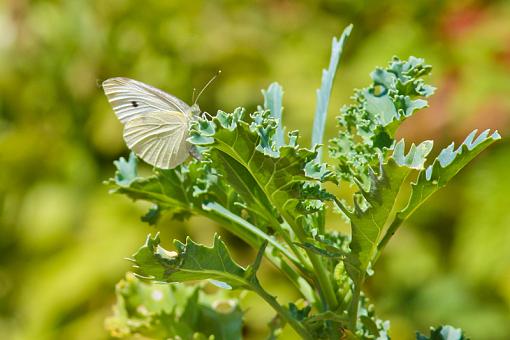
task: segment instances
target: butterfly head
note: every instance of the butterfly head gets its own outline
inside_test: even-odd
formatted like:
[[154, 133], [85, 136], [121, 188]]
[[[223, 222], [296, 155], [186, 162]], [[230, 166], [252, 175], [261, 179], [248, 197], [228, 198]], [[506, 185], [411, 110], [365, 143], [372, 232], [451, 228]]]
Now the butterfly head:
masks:
[[192, 115], [195, 116], [199, 116], [201, 112], [201, 110], [199, 106], [196, 103], [192, 105], [190, 109]]

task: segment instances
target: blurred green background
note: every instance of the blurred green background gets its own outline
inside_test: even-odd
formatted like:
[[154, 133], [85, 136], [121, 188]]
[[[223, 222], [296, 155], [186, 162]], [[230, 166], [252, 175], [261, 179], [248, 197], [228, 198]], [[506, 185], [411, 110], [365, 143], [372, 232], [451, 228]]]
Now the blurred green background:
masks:
[[[376, 0], [268, 1], [151, 1], [103, 0], [49, 1], [9, 0], [0, 2], [0, 338], [5, 339], [106, 339], [102, 320], [111, 313], [115, 284], [130, 267], [124, 258], [132, 254], [153, 229], [139, 220], [147, 206], [119, 196], [111, 196], [102, 181], [114, 174], [113, 160], [128, 154], [121, 137], [122, 130], [97, 83], [112, 76], [127, 76], [149, 83], [190, 101], [192, 89], [203, 85], [219, 68], [224, 73], [199, 101], [204, 111], [231, 110], [238, 106], [253, 108], [262, 102], [260, 90], [276, 79], [284, 86], [284, 121], [289, 129], [301, 129], [304, 144], [309, 140], [315, 102], [315, 90], [320, 84], [321, 69], [327, 65], [332, 35], [338, 36], [347, 24], [354, 23], [354, 30], [343, 55], [332, 98], [327, 137], [335, 135], [334, 117], [342, 104], [348, 103], [353, 88], [369, 84], [368, 74], [375, 66], [384, 65], [394, 55], [423, 57], [435, 67], [431, 81], [438, 89], [428, 108], [405, 123], [400, 134], [414, 141], [435, 138], [437, 148], [454, 140], [458, 142], [473, 128], [498, 128], [505, 139], [483, 154], [446, 188], [438, 194], [400, 230], [376, 268], [376, 275], [367, 288], [380, 316], [391, 321], [393, 339], [412, 339], [415, 330], [426, 331], [428, 326], [446, 323], [461, 327], [474, 339], [510, 339], [510, 145], [506, 137], [510, 124], [510, 1], [429, 1], [388, 2]], [[206, 243], [218, 226], [195, 217], [185, 224], [166, 220], [160, 223], [164, 238], [191, 236]], [[254, 297], [247, 296], [247, 336], [260, 339], [271, 315], [267, 306]], [[264, 281], [283, 300], [292, 298], [293, 292], [270, 277]], [[243, 264], [251, 258], [239, 244], [233, 255]]]

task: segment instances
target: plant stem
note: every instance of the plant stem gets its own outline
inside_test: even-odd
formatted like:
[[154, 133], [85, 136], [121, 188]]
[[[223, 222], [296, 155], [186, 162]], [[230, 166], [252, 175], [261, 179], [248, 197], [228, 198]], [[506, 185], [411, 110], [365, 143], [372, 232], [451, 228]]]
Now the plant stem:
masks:
[[273, 226], [278, 232], [282, 237], [289, 247], [299, 260], [303, 270], [304, 270], [304, 274], [308, 274], [305, 272], [311, 270], [309, 263], [303, 256], [303, 255], [300, 251], [296, 246], [282, 226], [275, 218], [272, 224]]
[[[331, 280], [329, 276], [322, 260], [318, 255], [309, 250], [305, 250], [308, 256], [315, 272], [319, 290], [323, 299], [323, 310], [334, 310], [338, 305], [335, 292], [334, 291]], [[302, 227], [297, 224], [288, 224], [291, 228], [300, 242], [305, 243], [306, 239], [306, 236]], [[286, 221], [294, 221], [290, 216], [286, 216], [284, 212], [281, 213]]]
[[361, 292], [361, 286], [364, 280], [362, 279], [358, 283], [354, 285], [355, 287], [349, 310], [349, 328], [354, 334], [356, 331], [356, 329], [358, 317], [359, 299]]
[[[302, 261], [299, 257], [295, 256], [287, 249], [277, 241], [259, 228], [233, 213], [221, 205], [213, 202], [214, 203], [208, 203], [203, 205], [203, 210], [213, 212], [220, 215], [221, 217], [218, 222], [220, 223], [224, 222], [221, 218], [226, 219], [233, 224], [231, 225], [241, 227], [238, 229], [229, 228], [228, 224], [224, 227], [232, 232], [253, 246], [254, 242], [258, 243], [257, 237], [258, 238], [265, 240], [290, 260], [294, 264], [299, 267]], [[216, 215], [209, 216], [205, 213], [204, 216], [215, 219]], [[201, 213], [201, 210], [195, 209], [197, 213]], [[247, 235], [244, 231], [250, 232]], [[248, 239], [248, 235], [253, 241]]]
[[322, 294], [325, 300], [324, 310], [335, 310], [338, 304], [335, 292], [334, 291], [330, 277], [328, 274], [323, 262], [318, 256], [317, 254], [307, 251], [309, 257], [315, 270], [320, 288]]
[[382, 251], [396, 231], [400, 226], [405, 219], [406, 218], [402, 218], [398, 213], [397, 215], [393, 221], [388, 228], [384, 236], [377, 246], [377, 251], [372, 261], [372, 266], [377, 261], [380, 256], [382, 252]]
[[266, 292], [259, 284], [255, 284], [257, 285], [252, 285], [252, 290], [256, 293], [270, 305], [295, 331], [304, 339], [312, 340], [313, 338], [312, 336], [302, 323], [297, 320], [291, 315], [289, 311], [279, 304], [275, 298], [275, 297]]
[[[306, 276], [310, 276], [309, 269], [305, 267], [306, 263], [302, 254], [298, 253], [295, 257], [282, 245], [261, 230], [252, 225], [247, 221], [232, 213], [222, 206], [218, 204], [213, 203], [204, 206], [205, 208], [192, 210], [197, 214], [201, 214], [219, 223], [224, 228], [242, 239], [253, 248], [258, 249], [260, 246], [259, 239], [267, 240], [273, 247], [290, 260], [293, 265], [298, 269], [298, 272], [285, 261], [281, 258], [272, 254], [270, 249], [266, 249], [265, 256], [272, 264], [284, 274], [301, 293], [306, 298], [312, 302], [316, 300], [315, 296], [310, 296], [309, 291], [313, 290], [307, 281], [303, 279], [304, 282], [298, 282], [301, 277], [299, 272]], [[210, 211], [216, 214], [205, 214], [204, 211]], [[288, 241], [290, 246], [295, 246], [292, 242]]]

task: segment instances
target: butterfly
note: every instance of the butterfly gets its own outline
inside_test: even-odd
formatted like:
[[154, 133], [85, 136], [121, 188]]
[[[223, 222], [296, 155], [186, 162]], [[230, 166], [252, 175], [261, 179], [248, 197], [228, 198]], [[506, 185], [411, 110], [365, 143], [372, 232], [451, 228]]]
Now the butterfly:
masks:
[[184, 162], [192, 150], [192, 145], [187, 141], [189, 124], [194, 119], [202, 112], [196, 102], [203, 90], [216, 78], [217, 74], [203, 88], [192, 105], [190, 106], [180, 99], [161, 90], [136, 80], [122, 77], [111, 78], [106, 80], [102, 83], [103, 90], [117, 117], [124, 125], [123, 136], [127, 146], [141, 159], [157, 168], [166, 169], [172, 169]]

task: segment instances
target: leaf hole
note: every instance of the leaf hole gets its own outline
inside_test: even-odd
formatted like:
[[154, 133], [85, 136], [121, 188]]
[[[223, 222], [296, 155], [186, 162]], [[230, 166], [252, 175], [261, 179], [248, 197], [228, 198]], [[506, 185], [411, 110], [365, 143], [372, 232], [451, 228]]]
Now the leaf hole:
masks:
[[380, 84], [375, 84], [372, 89], [372, 91], [371, 91], [374, 96], [379, 97], [383, 96], [387, 93], [387, 89], [384, 85]]

